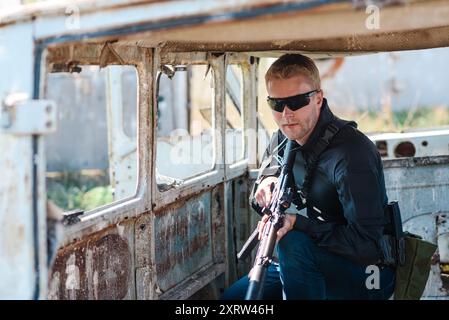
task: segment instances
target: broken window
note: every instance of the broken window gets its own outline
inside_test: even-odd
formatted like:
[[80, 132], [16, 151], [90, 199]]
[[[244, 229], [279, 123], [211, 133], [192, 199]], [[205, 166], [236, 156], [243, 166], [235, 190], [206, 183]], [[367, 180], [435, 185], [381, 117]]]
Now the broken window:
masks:
[[202, 174], [213, 169], [215, 161], [214, 155], [213, 122], [214, 105], [213, 70], [206, 65], [190, 65], [188, 66], [163, 66], [159, 79], [157, 118], [157, 130], [156, 177], [159, 190], [164, 191], [171, 187], [182, 184], [183, 180]]
[[76, 73], [60, 72], [47, 74], [45, 89], [45, 97], [55, 101], [58, 107], [58, 131], [46, 138], [47, 180], [47, 195], [50, 200], [65, 211], [80, 210], [90, 210], [135, 195], [137, 181], [137, 140], [136, 136], [137, 116], [137, 77], [136, 68], [129, 66], [110, 66], [101, 69], [97, 66], [79, 66]]

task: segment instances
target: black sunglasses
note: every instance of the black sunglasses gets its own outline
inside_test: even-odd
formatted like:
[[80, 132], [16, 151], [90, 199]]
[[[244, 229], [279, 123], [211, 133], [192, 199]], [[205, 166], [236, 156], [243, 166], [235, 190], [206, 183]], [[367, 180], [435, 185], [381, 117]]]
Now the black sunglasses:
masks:
[[322, 90], [316, 89], [306, 93], [288, 97], [284, 98], [277, 98], [267, 97], [267, 102], [271, 109], [278, 112], [283, 112], [285, 106], [288, 106], [289, 110], [295, 111], [303, 107], [308, 105], [310, 102], [310, 97]]

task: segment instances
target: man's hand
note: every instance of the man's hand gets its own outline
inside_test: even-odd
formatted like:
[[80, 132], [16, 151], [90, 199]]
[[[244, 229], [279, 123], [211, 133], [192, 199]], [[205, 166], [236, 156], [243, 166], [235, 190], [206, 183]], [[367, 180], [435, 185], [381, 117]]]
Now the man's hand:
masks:
[[[297, 215], [295, 214], [286, 214], [284, 220], [283, 227], [278, 230], [277, 235], [277, 243], [288, 231], [292, 230], [296, 220]], [[258, 222], [258, 226], [257, 226], [259, 233], [259, 240], [261, 240], [264, 227], [270, 216], [268, 215], [264, 215], [260, 221]]]
[[272, 195], [272, 190], [275, 183], [277, 182], [278, 178], [276, 177], [267, 177], [261, 181], [256, 191], [254, 196], [256, 201], [260, 207], [267, 207], [270, 203]]
[[278, 230], [277, 235], [277, 241], [278, 241], [288, 232], [293, 229], [294, 225], [296, 221], [297, 215], [295, 214], [286, 214], [284, 219], [284, 223], [282, 228]]

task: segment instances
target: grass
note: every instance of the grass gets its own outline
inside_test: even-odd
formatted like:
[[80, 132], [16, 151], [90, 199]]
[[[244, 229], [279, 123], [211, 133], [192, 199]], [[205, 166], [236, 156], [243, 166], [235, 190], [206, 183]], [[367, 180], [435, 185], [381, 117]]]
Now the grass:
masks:
[[449, 108], [442, 106], [436, 107], [421, 107], [416, 109], [392, 112], [390, 115], [372, 111], [358, 112], [346, 114], [337, 114], [345, 119], [352, 119], [357, 122], [360, 130], [365, 133], [378, 132], [402, 132], [413, 129], [425, 128], [434, 129], [441, 126], [445, 126], [449, 125]]

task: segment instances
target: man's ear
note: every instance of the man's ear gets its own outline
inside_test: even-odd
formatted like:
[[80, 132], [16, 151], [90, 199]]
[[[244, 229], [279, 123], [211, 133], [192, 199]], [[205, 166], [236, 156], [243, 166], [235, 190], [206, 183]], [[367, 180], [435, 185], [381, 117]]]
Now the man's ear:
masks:
[[317, 95], [318, 101], [317, 101], [321, 109], [321, 107], [323, 102], [324, 94], [323, 90], [321, 90], [315, 95]]

